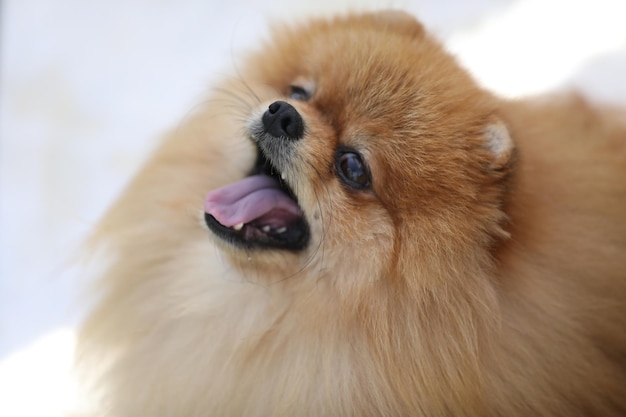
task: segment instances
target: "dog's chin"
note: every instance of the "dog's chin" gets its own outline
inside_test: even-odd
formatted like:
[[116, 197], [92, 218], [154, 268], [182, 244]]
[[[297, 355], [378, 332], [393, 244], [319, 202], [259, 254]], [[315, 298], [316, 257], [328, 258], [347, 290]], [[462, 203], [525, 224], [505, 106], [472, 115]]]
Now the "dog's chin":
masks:
[[[279, 206], [246, 221], [235, 225], [224, 224], [212, 213], [205, 210], [204, 219], [207, 226], [219, 243], [224, 243], [231, 248], [242, 250], [278, 250], [295, 252], [304, 250], [308, 245], [310, 238], [310, 228], [302, 210], [297, 210], [293, 207], [299, 208], [297, 196], [283, 179], [281, 174], [264, 155], [262, 151], [257, 148], [257, 159], [247, 178], [255, 177], [264, 184], [273, 183], [272, 192], [279, 196], [282, 201], [289, 199], [291, 203], [287, 202], [288, 209]], [[267, 188], [260, 187], [259, 191], [255, 189], [245, 190], [249, 195], [266, 192]], [[244, 206], [243, 202], [238, 205]]]

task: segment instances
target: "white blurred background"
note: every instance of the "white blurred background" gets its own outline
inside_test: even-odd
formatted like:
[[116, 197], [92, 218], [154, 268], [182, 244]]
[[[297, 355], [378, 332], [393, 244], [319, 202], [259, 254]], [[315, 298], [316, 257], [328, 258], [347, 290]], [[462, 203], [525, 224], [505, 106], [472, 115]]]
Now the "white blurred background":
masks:
[[311, 3], [288, 0], [87, 0], [6, 0], [2, 2], [0, 78], [0, 417], [60, 416], [73, 407], [74, 387], [69, 370], [73, 354], [74, 330], [86, 309], [79, 292], [86, 279], [72, 263], [80, 242], [156, 144], [160, 133], [180, 121], [203, 97], [213, 79], [231, 70], [238, 53], [254, 46], [266, 34], [268, 20], [298, 20], [312, 14], [397, 6], [415, 14], [448, 46], [485, 86], [512, 98], [552, 89], [581, 88], [598, 100], [626, 103], [626, 2], [619, 0], [462, 0], [379, 1], [317, 0]]

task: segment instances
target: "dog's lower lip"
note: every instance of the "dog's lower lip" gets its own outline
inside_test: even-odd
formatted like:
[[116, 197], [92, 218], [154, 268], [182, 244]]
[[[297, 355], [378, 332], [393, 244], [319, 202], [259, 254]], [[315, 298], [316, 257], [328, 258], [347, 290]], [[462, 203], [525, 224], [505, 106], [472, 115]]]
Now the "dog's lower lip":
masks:
[[205, 222], [210, 230], [216, 235], [227, 242], [239, 247], [246, 249], [277, 249], [294, 251], [298, 251], [305, 248], [309, 239], [309, 229], [304, 217], [289, 227], [283, 226], [277, 229], [267, 229], [267, 225], [260, 227], [253, 222], [242, 225], [238, 230], [221, 224], [215, 217], [210, 214], [205, 212]]

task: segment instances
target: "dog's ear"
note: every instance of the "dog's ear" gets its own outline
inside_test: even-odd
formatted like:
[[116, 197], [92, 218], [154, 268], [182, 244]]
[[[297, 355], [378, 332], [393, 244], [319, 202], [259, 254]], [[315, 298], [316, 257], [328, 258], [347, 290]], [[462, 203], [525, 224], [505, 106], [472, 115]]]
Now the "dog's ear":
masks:
[[391, 9], [376, 12], [374, 16], [377, 22], [379, 22], [394, 31], [400, 31], [412, 37], [419, 38], [423, 36], [425, 32], [424, 28], [421, 23], [409, 14], [403, 11]]
[[493, 157], [491, 168], [497, 170], [503, 169], [507, 167], [513, 158], [514, 150], [515, 146], [508, 129], [502, 121], [498, 119], [492, 119], [485, 129], [485, 145], [490, 152], [492, 153]]

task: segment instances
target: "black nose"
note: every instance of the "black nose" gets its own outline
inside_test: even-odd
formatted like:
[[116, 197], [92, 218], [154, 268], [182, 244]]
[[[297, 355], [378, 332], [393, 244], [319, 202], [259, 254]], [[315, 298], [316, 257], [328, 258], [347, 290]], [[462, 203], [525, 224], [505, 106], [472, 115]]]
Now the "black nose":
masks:
[[288, 103], [281, 101], [277, 101], [269, 105], [262, 117], [263, 128], [266, 132], [275, 137], [280, 137], [295, 140], [302, 138], [304, 131], [304, 122], [301, 116], [295, 108]]

